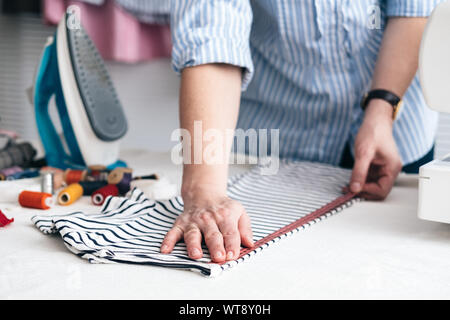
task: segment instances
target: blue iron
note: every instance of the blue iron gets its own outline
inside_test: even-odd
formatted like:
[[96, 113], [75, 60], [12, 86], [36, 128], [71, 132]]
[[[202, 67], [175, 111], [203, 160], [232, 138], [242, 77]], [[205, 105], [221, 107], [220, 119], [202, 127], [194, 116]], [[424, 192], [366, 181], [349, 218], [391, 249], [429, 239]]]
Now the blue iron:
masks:
[[[45, 46], [36, 75], [33, 91], [33, 99], [38, 130], [46, 155], [46, 159], [49, 166], [65, 169], [69, 168], [78, 169], [93, 165], [102, 165], [112, 168], [126, 165], [118, 159], [120, 141], [127, 131], [127, 123], [125, 115], [103, 61], [96, 48], [78, 20], [75, 24], [73, 19], [79, 19], [73, 14], [67, 13], [59, 24], [54, 36], [49, 38]], [[63, 132], [62, 136], [58, 134], [49, 112], [49, 104], [53, 95]]]

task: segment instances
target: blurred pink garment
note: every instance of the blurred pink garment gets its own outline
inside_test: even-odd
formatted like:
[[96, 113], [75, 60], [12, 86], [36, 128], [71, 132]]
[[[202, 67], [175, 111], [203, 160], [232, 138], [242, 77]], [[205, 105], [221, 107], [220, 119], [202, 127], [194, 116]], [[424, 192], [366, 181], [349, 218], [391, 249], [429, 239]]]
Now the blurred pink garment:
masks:
[[160, 57], [166, 57], [170, 56], [172, 44], [171, 46], [170, 30], [169, 26], [141, 23], [134, 17], [123, 9], [113, 1], [106, 1], [100, 5], [89, 4], [81, 1], [69, 0], [43, 0], [43, 10], [45, 22], [49, 24], [58, 24], [68, 6], [75, 4], [80, 8], [82, 24], [96, 45], [102, 56], [106, 60], [113, 60], [122, 62], [133, 63], [149, 60]]

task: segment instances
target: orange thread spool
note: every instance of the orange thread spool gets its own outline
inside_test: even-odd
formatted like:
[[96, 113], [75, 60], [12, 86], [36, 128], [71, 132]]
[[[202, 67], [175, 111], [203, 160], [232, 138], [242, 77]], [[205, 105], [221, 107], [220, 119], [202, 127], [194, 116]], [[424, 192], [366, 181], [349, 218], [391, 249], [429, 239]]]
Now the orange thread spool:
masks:
[[82, 197], [83, 193], [83, 189], [81, 185], [77, 183], [72, 183], [74, 184], [71, 184], [60, 192], [58, 195], [58, 203], [61, 205], [65, 206], [69, 205], [73, 203]]
[[47, 193], [27, 191], [22, 191], [19, 195], [18, 201], [21, 206], [24, 207], [38, 209], [46, 210], [51, 208], [50, 207], [54, 204], [53, 203], [52, 195]]
[[87, 174], [87, 170], [77, 170], [67, 169], [64, 173], [64, 180], [66, 183], [68, 185], [80, 182], [85, 180]]

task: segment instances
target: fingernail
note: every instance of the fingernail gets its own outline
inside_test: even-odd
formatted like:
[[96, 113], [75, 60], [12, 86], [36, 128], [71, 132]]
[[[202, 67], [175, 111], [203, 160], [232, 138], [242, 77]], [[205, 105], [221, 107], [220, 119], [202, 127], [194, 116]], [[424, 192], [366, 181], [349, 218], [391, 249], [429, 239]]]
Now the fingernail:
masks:
[[195, 248], [191, 250], [191, 256], [196, 256], [200, 255], [200, 251], [196, 248]]
[[215, 253], [215, 258], [217, 259], [221, 259], [223, 256], [221, 252], [220, 251]]
[[356, 193], [360, 191], [361, 189], [361, 184], [358, 182], [353, 182], [350, 187], [352, 192]]
[[163, 245], [161, 248], [161, 252], [166, 252], [168, 250], [168, 246], [167, 245]]
[[233, 259], [234, 255], [233, 251], [229, 251], [227, 254], [227, 260], [229, 260]]

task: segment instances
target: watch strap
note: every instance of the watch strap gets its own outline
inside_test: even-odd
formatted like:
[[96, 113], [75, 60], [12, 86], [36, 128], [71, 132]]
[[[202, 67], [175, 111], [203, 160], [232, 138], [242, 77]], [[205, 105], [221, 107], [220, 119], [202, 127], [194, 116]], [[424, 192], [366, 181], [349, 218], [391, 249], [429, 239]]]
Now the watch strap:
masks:
[[382, 89], [374, 89], [376, 90], [371, 90], [365, 97], [362, 102], [361, 106], [363, 110], [365, 110], [372, 99], [381, 99], [386, 101], [394, 107], [397, 107], [400, 103], [402, 101], [400, 97], [390, 91]]

